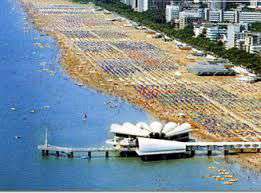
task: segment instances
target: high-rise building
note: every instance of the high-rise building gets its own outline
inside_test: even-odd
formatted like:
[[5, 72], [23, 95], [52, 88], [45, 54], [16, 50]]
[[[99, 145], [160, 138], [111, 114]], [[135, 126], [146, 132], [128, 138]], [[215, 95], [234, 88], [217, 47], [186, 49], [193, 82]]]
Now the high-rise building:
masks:
[[165, 12], [166, 6], [166, 5], [170, 4], [171, 0], [148, 0], [148, 9], [152, 10], [156, 10]]
[[209, 21], [212, 22], [222, 22], [223, 20], [223, 13], [221, 9], [219, 10], [210, 10], [209, 13]]
[[245, 33], [248, 29], [248, 25], [246, 24], [231, 24], [227, 26], [227, 37], [226, 48], [230, 48], [237, 47], [237, 43], [239, 42], [243, 42], [240, 40], [243, 40], [245, 35]]
[[252, 53], [256, 53], [260, 54], [261, 52], [261, 33], [255, 32], [257, 33], [249, 32], [251, 33], [246, 33], [245, 38], [245, 47], [246, 51]]
[[226, 8], [226, 0], [209, 0], [209, 6], [210, 10], [219, 10], [220, 9], [225, 10]]
[[261, 22], [261, 12], [239, 12], [239, 22], [244, 23], [250, 23], [257, 22]]
[[227, 48], [231, 48], [235, 47], [235, 43], [237, 38], [237, 34], [240, 33], [240, 24], [230, 24], [232, 25], [228, 25], [227, 30], [227, 39], [226, 46]]
[[259, 0], [250, 0], [250, 6], [248, 7], [255, 8], [261, 7], [261, 1]]
[[191, 9], [189, 10], [184, 10], [179, 13], [179, 21], [180, 19], [179, 24], [180, 28], [182, 29], [186, 26], [191, 23], [196, 22], [202, 21], [204, 15], [203, 13], [203, 9]]
[[172, 2], [170, 5], [166, 5], [166, 22], [170, 22], [174, 20], [174, 19], [178, 19], [179, 17], [179, 13], [181, 9], [179, 5], [174, 5]]
[[133, 10], [134, 8], [134, 10], [139, 12], [143, 12], [148, 10], [148, 0], [121, 0], [121, 2], [132, 7]]
[[216, 40], [221, 39], [219, 38], [226, 34], [226, 29], [222, 28], [219, 26], [209, 26], [211, 27], [206, 27], [206, 37], [210, 39], [211, 40]]
[[236, 11], [223, 11], [223, 22], [235, 23], [238, 22], [238, 12]]
[[137, 9], [138, 12], [143, 12], [148, 10], [148, 0], [138, 0], [138, 4]]

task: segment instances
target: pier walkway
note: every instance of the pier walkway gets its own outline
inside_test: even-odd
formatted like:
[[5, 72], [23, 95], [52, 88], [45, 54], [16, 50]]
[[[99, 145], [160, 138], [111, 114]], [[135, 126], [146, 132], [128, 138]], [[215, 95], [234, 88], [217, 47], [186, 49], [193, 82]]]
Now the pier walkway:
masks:
[[186, 149], [187, 151], [191, 151], [192, 154], [195, 154], [195, 151], [202, 151], [207, 150], [207, 155], [211, 155], [212, 153], [212, 151], [221, 151], [223, 150], [225, 155], [229, 154], [229, 151], [238, 150], [240, 150], [241, 153], [249, 151], [248, 152], [255, 150], [256, 150], [257, 153], [260, 153], [261, 146], [261, 142], [185, 142], [186, 144]]
[[[260, 152], [261, 146], [261, 142], [183, 142], [186, 146], [186, 151], [190, 152], [195, 155], [195, 151], [207, 151], [207, 155], [211, 155], [213, 150], [214, 151], [224, 151], [225, 155], [229, 154], [229, 151], [238, 150], [241, 152], [252, 150], [252, 151], [255, 150], [256, 152]], [[54, 152], [56, 156], [58, 156], [62, 153], [65, 153], [70, 158], [74, 157], [74, 154], [78, 152], [79, 153], [87, 153], [88, 157], [91, 158], [92, 153], [99, 152], [104, 152], [105, 157], [109, 157], [109, 152], [120, 152], [120, 149], [110, 148], [110, 147], [88, 148], [79, 148], [63, 147], [50, 145], [46, 143], [47, 144], [40, 145], [39, 144], [38, 149], [42, 151], [42, 155], [44, 156], [48, 156], [50, 152]], [[128, 151], [128, 149], [121, 149], [124, 151]]]
[[106, 147], [92, 148], [77, 148], [65, 147], [55, 146], [47, 144], [43, 144], [45, 145], [40, 145], [39, 144], [38, 149], [42, 151], [42, 155], [44, 156], [48, 156], [49, 154], [49, 152], [55, 152], [56, 156], [58, 156], [62, 153], [68, 154], [66, 155], [69, 157], [74, 157], [74, 153], [87, 153], [89, 158], [90, 156], [91, 158], [91, 154], [95, 152], [103, 152], [105, 153], [105, 157], [109, 157], [109, 152], [117, 151], [113, 148]]
[[[196, 150], [199, 151], [207, 151], [207, 155], [210, 156], [212, 153], [212, 151], [224, 151], [224, 154], [227, 155], [229, 154], [229, 151], [238, 151], [238, 150], [242, 153], [247, 151], [250, 152], [256, 151], [254, 152], [260, 153], [261, 146], [261, 142], [178, 142], [179, 144], [182, 143], [185, 147], [184, 153], [185, 152], [189, 152], [193, 155], [194, 155]], [[105, 156], [105, 157], [109, 157], [109, 152], [122, 152], [139, 151], [139, 147], [130, 148], [122, 147], [124, 148], [119, 147], [117, 148], [109, 147], [87, 148], [78, 148], [66, 147], [56, 146], [48, 144], [47, 130], [46, 129], [45, 138], [45, 143], [42, 145], [38, 145], [38, 149], [41, 151], [43, 156], [48, 156], [50, 151], [56, 154], [54, 155], [58, 156], [62, 153], [63, 153], [67, 154], [68, 158], [73, 158], [75, 153], [87, 153], [88, 157], [91, 158], [92, 153], [97, 152], [104, 152]], [[163, 151], [167, 152], [175, 151], [175, 141], [172, 141], [174, 145], [174, 146], [167, 150], [166, 149]]]

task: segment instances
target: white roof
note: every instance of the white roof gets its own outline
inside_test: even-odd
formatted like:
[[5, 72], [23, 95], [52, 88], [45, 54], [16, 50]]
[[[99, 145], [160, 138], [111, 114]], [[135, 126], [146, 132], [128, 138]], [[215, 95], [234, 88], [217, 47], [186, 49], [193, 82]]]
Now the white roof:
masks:
[[166, 137], [170, 137], [181, 134], [187, 133], [192, 131], [191, 129], [191, 125], [188, 123], [184, 123], [182, 124], [177, 126], [177, 127], [170, 131], [166, 133]]
[[141, 129], [134, 125], [130, 124], [123, 124], [123, 126], [116, 124], [112, 124], [111, 127], [110, 132], [115, 133], [127, 135], [137, 136], [148, 137], [149, 133], [149, 131], [142, 129]]
[[139, 146], [136, 152], [139, 156], [146, 155], [168, 154], [177, 153], [182, 153], [186, 152], [186, 147], [185, 143], [181, 142], [166, 140], [154, 139], [150, 138], [146, 138], [138, 137], [138, 142]]
[[162, 130], [162, 133], [167, 133], [175, 129], [178, 125], [174, 122], [167, 122], [169, 123], [165, 124]]
[[126, 122], [121, 125], [117, 124], [112, 124], [111, 127], [110, 132], [115, 133], [121, 134], [134, 136], [149, 137], [149, 134], [153, 132], [154, 133], [165, 133], [167, 138], [168, 137], [172, 137], [172, 136], [190, 132], [191, 131], [191, 127], [189, 123], [184, 123], [180, 125], [177, 125], [177, 124], [173, 122], [169, 122], [163, 126], [162, 122], [154, 121], [149, 125], [143, 122], [139, 122], [135, 125], [131, 123], [127, 122]]
[[146, 130], [150, 132], [151, 132], [151, 130], [148, 124], [144, 122], [138, 122], [136, 125], [138, 128]]
[[158, 122], [159, 121], [155, 121], [151, 123], [150, 126], [151, 131], [155, 133], [160, 133], [163, 127], [162, 123]]

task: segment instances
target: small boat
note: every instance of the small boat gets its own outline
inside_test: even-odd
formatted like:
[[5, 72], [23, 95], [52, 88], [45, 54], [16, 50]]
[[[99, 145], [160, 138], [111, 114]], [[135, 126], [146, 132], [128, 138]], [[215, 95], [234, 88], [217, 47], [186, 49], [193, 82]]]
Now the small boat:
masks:
[[9, 109], [13, 110], [11, 111], [16, 111], [16, 108], [13, 107]]
[[22, 137], [20, 136], [15, 136], [16, 139], [20, 139]]
[[88, 156], [81, 156], [81, 159], [88, 159]]
[[225, 175], [225, 178], [233, 178], [233, 176], [231, 175]]
[[76, 85], [80, 87], [84, 86], [84, 84], [80, 83], [76, 83]]
[[225, 179], [223, 177], [217, 176], [215, 179], [218, 181], [223, 181]]
[[230, 181], [225, 181], [224, 184], [227, 185], [232, 185], [234, 183]]
[[88, 116], [87, 117], [87, 113], [84, 113], [83, 118], [83, 120], [87, 120]]
[[239, 180], [237, 178], [233, 178], [228, 181], [230, 182], [237, 182]]

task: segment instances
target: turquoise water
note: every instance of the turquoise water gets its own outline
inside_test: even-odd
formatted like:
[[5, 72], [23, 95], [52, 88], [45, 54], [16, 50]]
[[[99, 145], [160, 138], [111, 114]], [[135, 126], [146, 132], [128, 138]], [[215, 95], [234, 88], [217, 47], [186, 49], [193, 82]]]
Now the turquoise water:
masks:
[[[107, 160], [103, 157], [95, 157], [90, 160], [77, 158], [73, 159], [51, 157], [43, 159], [36, 147], [44, 141], [44, 131], [48, 127], [49, 140], [50, 144], [82, 147], [83, 146], [101, 146], [109, 136], [108, 132], [110, 124], [117, 122], [121, 123], [127, 121], [134, 122], [151, 120], [150, 116], [136, 107], [112, 96], [107, 96], [90, 89], [77, 86], [74, 81], [70, 79], [62, 69], [59, 63], [59, 50], [55, 41], [50, 37], [42, 35], [25, 19], [25, 14], [16, 0], [1, 0], [0, 5], [0, 81], [0, 126], [0, 190], [136, 190], [167, 190], [178, 191], [220, 190], [261, 191], [261, 174], [242, 167], [228, 159], [221, 156], [210, 158], [199, 156], [190, 159], [170, 160], [150, 162], [143, 162], [138, 158], [129, 158], [111, 157]], [[207, 178], [208, 175], [218, 175], [207, 168], [211, 165], [221, 169], [227, 169], [240, 180], [232, 186], [228, 186], [211, 178]], [[115, 109], [111, 109], [105, 104], [111, 101], [119, 106]], [[88, 120], [83, 122], [82, 117], [84, 112], [88, 112]], [[49, 46], [42, 48], [33, 44], [40, 42]], [[18, 134], [22, 139], [15, 139]]]

